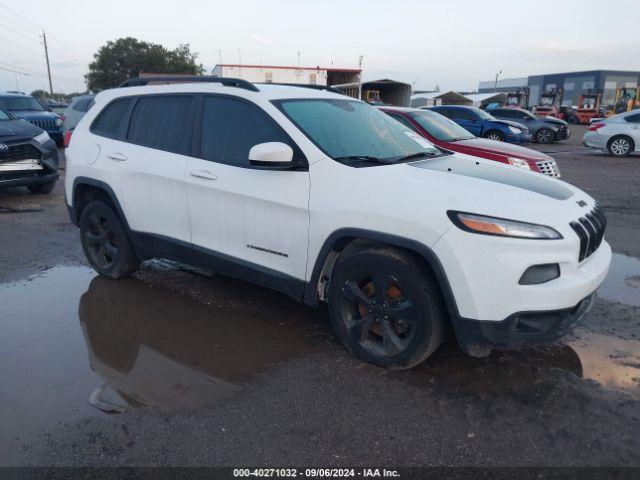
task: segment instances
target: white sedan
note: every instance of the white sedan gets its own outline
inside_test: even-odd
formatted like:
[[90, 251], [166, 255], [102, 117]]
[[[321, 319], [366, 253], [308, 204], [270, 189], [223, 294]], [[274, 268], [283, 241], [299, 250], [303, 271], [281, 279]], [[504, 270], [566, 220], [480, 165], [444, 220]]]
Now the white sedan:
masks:
[[606, 151], [612, 156], [623, 157], [635, 152], [640, 151], [640, 110], [632, 110], [632, 111], [612, 116], [608, 118], [595, 120], [591, 122], [583, 138], [583, 145], [601, 150]]

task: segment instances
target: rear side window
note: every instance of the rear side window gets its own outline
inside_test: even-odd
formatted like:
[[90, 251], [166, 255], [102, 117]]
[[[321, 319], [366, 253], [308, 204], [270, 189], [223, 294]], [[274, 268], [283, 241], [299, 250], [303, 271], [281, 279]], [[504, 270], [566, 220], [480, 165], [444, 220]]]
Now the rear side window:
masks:
[[450, 114], [446, 116], [448, 116], [451, 118], [459, 120], [475, 120], [475, 115], [468, 111], [463, 109], [450, 109]]
[[121, 98], [113, 101], [106, 106], [94, 121], [91, 127], [91, 131], [96, 134], [113, 138], [117, 137], [120, 131], [131, 101], [131, 98]]
[[74, 111], [75, 110], [81, 112], [87, 112], [90, 106], [91, 103], [92, 105], [93, 99], [91, 98], [87, 98], [85, 99], [81, 99], [76, 102], [75, 103], [72, 107]]
[[640, 113], [637, 114], [625, 117], [625, 119], [627, 122], [634, 123], [640, 123]]
[[298, 155], [297, 148], [282, 129], [260, 108], [247, 102], [230, 98], [206, 96], [204, 100], [202, 117], [200, 150], [203, 158], [216, 162], [245, 167], [250, 166], [249, 158], [249, 151], [255, 145], [266, 142], [281, 142], [290, 145], [294, 150], [294, 160]]
[[191, 136], [186, 134], [189, 130], [188, 124], [191, 116], [191, 109], [194, 97], [190, 95], [168, 96], [155, 96], [141, 97], [133, 109], [129, 126], [127, 140], [133, 143], [157, 149], [178, 153], [185, 153]]
[[495, 110], [488, 110], [488, 113], [492, 115], [501, 117], [510, 118], [516, 118], [516, 112], [511, 111], [507, 110], [493, 109]]

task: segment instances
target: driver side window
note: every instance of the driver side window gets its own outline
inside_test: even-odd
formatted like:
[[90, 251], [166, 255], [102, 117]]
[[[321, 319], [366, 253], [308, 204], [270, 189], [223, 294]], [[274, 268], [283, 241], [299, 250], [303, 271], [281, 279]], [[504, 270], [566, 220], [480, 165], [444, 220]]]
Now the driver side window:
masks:
[[294, 151], [294, 160], [300, 159], [301, 153], [299, 149], [282, 129], [260, 108], [246, 101], [227, 97], [205, 96], [203, 106], [201, 129], [200, 148], [201, 157], [207, 160], [242, 167], [250, 167], [249, 156], [250, 149], [255, 145], [267, 142], [282, 142], [292, 147]]

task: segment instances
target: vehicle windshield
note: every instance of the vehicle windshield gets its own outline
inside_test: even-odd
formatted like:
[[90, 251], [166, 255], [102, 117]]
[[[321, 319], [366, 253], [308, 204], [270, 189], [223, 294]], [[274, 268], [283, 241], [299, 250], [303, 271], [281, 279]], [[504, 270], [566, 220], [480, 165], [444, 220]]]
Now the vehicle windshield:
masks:
[[474, 107], [467, 107], [471, 110], [477, 115], [480, 119], [489, 121], [496, 120], [495, 118], [484, 110]]
[[14, 96], [9, 97], [0, 97], [0, 108], [10, 112], [13, 111], [44, 111], [44, 108], [38, 101], [31, 97], [25, 96]]
[[0, 110], [0, 121], [5, 120], [10, 120], [11, 118], [6, 112], [1, 109]]
[[416, 133], [377, 109], [363, 102], [346, 99], [292, 99], [274, 102], [301, 131], [325, 153], [332, 158], [343, 161], [348, 160], [383, 160], [387, 163], [404, 160], [409, 156], [415, 157], [440, 155], [442, 152]]
[[435, 112], [426, 110], [416, 112], [410, 112], [409, 116], [425, 130], [428, 134], [437, 139], [443, 141], [455, 141], [476, 138], [468, 132], [468, 131], [451, 120]]
[[540, 104], [544, 106], [552, 106], [554, 103], [555, 97], [553, 96], [547, 96], [543, 95], [541, 98]]

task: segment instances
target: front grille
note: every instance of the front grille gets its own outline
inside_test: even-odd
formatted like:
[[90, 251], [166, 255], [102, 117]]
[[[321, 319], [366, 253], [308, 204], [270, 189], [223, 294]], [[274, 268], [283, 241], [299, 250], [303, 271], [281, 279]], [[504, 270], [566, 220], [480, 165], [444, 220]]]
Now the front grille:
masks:
[[570, 223], [571, 228], [576, 232], [580, 240], [579, 259], [580, 262], [592, 255], [599, 247], [603, 239], [607, 223], [605, 215], [602, 209], [597, 204], [592, 211], [579, 219], [575, 222]]
[[536, 164], [541, 173], [557, 178], [560, 178], [561, 175], [559, 169], [555, 160], [541, 160], [536, 162]]
[[42, 159], [42, 152], [31, 144], [24, 143], [18, 144], [8, 145], [8, 149], [4, 150], [0, 150], [0, 163], [31, 159], [38, 160]]
[[44, 130], [55, 130], [57, 129], [56, 122], [55, 120], [29, 120], [30, 122], [31, 123]]

